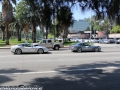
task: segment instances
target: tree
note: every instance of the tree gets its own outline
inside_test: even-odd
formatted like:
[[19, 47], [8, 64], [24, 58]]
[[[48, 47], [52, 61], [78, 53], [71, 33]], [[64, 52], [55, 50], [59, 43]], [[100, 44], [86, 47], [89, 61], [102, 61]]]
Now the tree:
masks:
[[68, 32], [68, 28], [71, 27], [69, 26], [73, 24], [72, 15], [70, 8], [68, 6], [64, 6], [60, 8], [57, 13], [57, 19], [59, 24], [60, 24], [62, 30], [61, 33], [62, 31], [62, 36], [65, 41], [65, 38], [67, 38]]
[[20, 25], [16, 20], [16, 22], [14, 26], [17, 32], [18, 40], [19, 41], [21, 41], [21, 34]]
[[90, 27], [87, 27], [85, 31], [90, 31]]
[[116, 27], [115, 25], [111, 31], [111, 33], [120, 33], [120, 26], [118, 24]]
[[[80, 0], [78, 1], [79, 3], [80, 8], [81, 6], [82, 11], [93, 10], [94, 11], [96, 15], [98, 20], [101, 19], [107, 18], [105, 17], [108, 16], [110, 20], [115, 21], [116, 18], [118, 21], [120, 9], [119, 5], [120, 7], [120, 0]], [[118, 23], [119, 25], [120, 23], [120, 22]]]
[[46, 27], [45, 30], [46, 28], [46, 40], [48, 37], [48, 31], [50, 28], [52, 24], [52, 19], [51, 18], [52, 14], [52, 10], [50, 4], [49, 3], [47, 4], [43, 3], [46, 4], [42, 7], [41, 11], [42, 9], [41, 17], [41, 21], [42, 25]]
[[9, 0], [5, 0], [2, 4], [2, 18], [5, 23], [6, 27], [6, 45], [9, 45], [9, 35], [8, 26], [11, 21], [12, 21], [13, 15], [13, 10], [12, 12], [13, 8], [12, 10], [12, 5]]
[[5, 41], [5, 26], [3, 21], [2, 20], [2, 13], [0, 11], [0, 28], [2, 32], [2, 41]]
[[112, 28], [111, 22], [109, 18], [105, 18], [103, 22], [101, 24], [101, 30], [109, 32]]
[[2, 24], [0, 24], [0, 28], [2, 32], [2, 41], [5, 41], [5, 26]]
[[30, 13], [31, 15], [30, 9], [28, 5], [25, 1], [21, 1], [16, 7], [16, 19], [17, 21], [15, 27], [18, 29], [16, 30], [20, 30], [18, 32], [20, 35], [19, 34], [20, 38], [21, 41], [21, 33], [22, 29], [25, 35], [26, 42], [28, 42], [28, 38], [29, 34], [28, 36], [29, 32], [29, 26], [31, 26], [27, 24], [30, 24], [30, 17], [31, 19]]

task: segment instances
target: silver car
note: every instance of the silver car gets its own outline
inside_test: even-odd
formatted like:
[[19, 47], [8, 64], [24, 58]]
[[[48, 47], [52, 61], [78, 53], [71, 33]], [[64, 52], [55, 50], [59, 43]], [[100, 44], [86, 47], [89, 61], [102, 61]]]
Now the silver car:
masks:
[[70, 50], [79, 52], [86, 51], [93, 51], [97, 52], [101, 51], [101, 47], [99, 46], [94, 46], [87, 43], [83, 43], [77, 42], [79, 43], [76, 43], [70, 46], [69, 47]]
[[49, 51], [49, 49], [45, 47], [41, 46], [36, 46], [32, 44], [28, 43], [23, 43], [21, 44], [16, 45], [12, 46], [11, 47], [11, 52], [15, 54], [28, 53], [35, 53], [42, 54]]

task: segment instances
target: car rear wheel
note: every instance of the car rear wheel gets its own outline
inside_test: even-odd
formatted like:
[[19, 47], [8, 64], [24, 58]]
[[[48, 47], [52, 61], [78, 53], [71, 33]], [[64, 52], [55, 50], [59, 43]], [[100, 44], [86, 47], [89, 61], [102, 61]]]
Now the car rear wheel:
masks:
[[15, 54], [21, 54], [22, 53], [21, 49], [16, 49]]
[[54, 50], [59, 50], [59, 46], [57, 44], [55, 47], [54, 45]]
[[44, 50], [42, 49], [38, 49], [37, 53], [39, 54], [43, 54], [44, 52]]
[[77, 48], [77, 52], [81, 53], [80, 52], [83, 50], [81, 48]]
[[95, 52], [99, 52], [99, 48], [95, 48], [94, 50]]

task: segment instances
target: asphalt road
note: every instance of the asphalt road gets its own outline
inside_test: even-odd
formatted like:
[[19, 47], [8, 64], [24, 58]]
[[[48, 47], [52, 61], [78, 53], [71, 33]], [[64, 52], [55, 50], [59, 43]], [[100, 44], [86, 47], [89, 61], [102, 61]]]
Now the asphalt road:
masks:
[[118, 47], [103, 47], [101, 52], [81, 52], [83, 53], [72, 52], [66, 48], [61, 49], [57, 51], [50, 50], [50, 52], [45, 54], [27, 54], [15, 55], [10, 52], [10, 49], [0, 49], [0, 86], [9, 86], [28, 85], [32, 86], [34, 85], [38, 85], [43, 86], [43, 90], [120, 90], [120, 68], [119, 70], [120, 62], [120, 48]]

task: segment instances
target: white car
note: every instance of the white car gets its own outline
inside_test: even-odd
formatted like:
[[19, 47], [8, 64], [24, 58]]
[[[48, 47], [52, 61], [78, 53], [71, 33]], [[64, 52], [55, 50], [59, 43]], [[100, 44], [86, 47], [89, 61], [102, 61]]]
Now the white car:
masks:
[[42, 54], [50, 51], [49, 50], [49, 49], [43, 46], [36, 46], [32, 44], [28, 43], [24, 43], [20, 44], [11, 46], [11, 52], [15, 54], [28, 53], [35, 53]]

